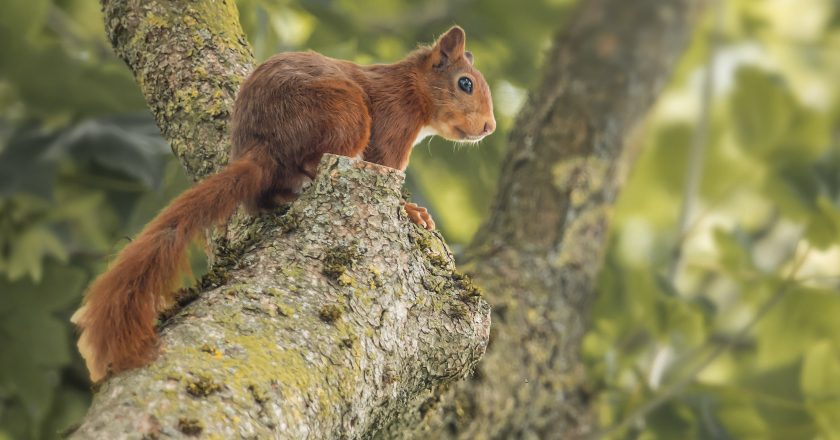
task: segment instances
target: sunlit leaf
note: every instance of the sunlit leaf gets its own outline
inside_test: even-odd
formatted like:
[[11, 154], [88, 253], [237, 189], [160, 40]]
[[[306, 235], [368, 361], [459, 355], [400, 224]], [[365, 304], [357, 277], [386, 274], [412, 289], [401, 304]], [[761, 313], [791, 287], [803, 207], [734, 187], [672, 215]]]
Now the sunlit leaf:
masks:
[[779, 145], [790, 126], [793, 119], [793, 110], [796, 104], [781, 78], [755, 68], [745, 67], [739, 70], [736, 76], [736, 87], [731, 98], [731, 115], [735, 124], [735, 132], [741, 145], [744, 149], [762, 154], [769, 154]]
[[42, 274], [42, 261], [48, 257], [53, 257], [63, 262], [67, 260], [68, 253], [64, 245], [48, 227], [34, 227], [26, 230], [12, 242], [8, 262], [6, 266], [6, 273], [10, 280], [14, 281], [28, 275], [37, 282], [41, 280]]
[[825, 249], [831, 246], [837, 245], [840, 240], [840, 209], [824, 196], [819, 196], [816, 201], [816, 210], [809, 223], [806, 231], [806, 235], [810, 243], [815, 247], [819, 249]]
[[[828, 339], [840, 345], [840, 320], [835, 318], [840, 315], [840, 295], [836, 291], [801, 287], [794, 287], [788, 291], [778, 303], [757, 326], [758, 350], [758, 365], [767, 366], [777, 365], [792, 361], [807, 352], [812, 341]], [[808, 344], [802, 343], [809, 340]]]
[[840, 352], [831, 340], [824, 339], [817, 342], [810, 347], [805, 355], [801, 375], [801, 385], [803, 393], [809, 398], [815, 400], [840, 399], [840, 383], [837, 379], [840, 375]]
[[751, 256], [748, 250], [750, 245], [746, 236], [736, 231], [732, 232], [721, 229], [717, 229], [714, 234], [715, 244], [718, 250], [722, 267], [728, 272], [737, 275], [742, 275], [749, 271], [754, 269], [754, 264]]
[[840, 351], [835, 343], [829, 340], [821, 340], [811, 346], [805, 355], [800, 380], [802, 390], [807, 399], [809, 408], [823, 433], [830, 436], [840, 432], [840, 383], [837, 379], [840, 375]]

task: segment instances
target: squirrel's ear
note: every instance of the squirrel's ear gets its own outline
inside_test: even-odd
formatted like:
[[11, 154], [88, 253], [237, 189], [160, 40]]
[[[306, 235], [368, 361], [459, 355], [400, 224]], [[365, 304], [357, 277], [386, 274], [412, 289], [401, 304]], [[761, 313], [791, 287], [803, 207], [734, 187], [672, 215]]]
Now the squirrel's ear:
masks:
[[470, 65], [473, 65], [474, 64], [474, 60], [472, 52], [468, 51], [465, 51], [464, 54], [465, 59], [468, 61]]
[[456, 59], [464, 54], [465, 50], [465, 33], [463, 29], [458, 26], [454, 26], [439, 38], [435, 45], [434, 50], [435, 66], [441, 66], [449, 59]]

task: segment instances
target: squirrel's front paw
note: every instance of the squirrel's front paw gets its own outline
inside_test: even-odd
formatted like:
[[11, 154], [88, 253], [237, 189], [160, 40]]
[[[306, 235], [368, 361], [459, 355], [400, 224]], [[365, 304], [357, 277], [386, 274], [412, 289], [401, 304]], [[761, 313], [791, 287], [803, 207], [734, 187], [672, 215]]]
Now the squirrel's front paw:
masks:
[[404, 202], [403, 205], [408, 216], [411, 221], [429, 230], [435, 230], [435, 224], [426, 208], [421, 207], [414, 203]]

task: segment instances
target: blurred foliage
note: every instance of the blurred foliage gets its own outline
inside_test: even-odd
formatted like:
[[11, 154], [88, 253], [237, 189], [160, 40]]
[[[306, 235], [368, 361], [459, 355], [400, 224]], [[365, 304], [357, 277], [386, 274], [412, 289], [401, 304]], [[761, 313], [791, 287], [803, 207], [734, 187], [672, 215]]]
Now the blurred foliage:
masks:
[[[840, 294], [840, 88], [840, 5], [829, 0], [729, 0], [720, 31], [724, 39], [716, 50], [715, 86], [702, 183], [688, 232], [680, 235], [677, 224], [690, 148], [701, 110], [700, 89], [705, 74], [712, 20], [704, 19], [673, 80], [648, 121], [640, 157], [616, 207], [615, 225], [584, 351], [589, 368], [590, 388], [603, 427], [615, 438], [834, 438], [840, 436]], [[150, 117], [130, 72], [113, 54], [105, 39], [98, 3], [85, 0], [11, 0], [0, 17], [0, 439], [51, 438], [82, 416], [91, 398], [86, 373], [76, 352], [69, 316], [77, 306], [85, 286], [115, 252], [188, 182]], [[451, 244], [465, 244], [488, 210], [507, 134], [527, 92], [540, 78], [542, 55], [575, 2], [569, 0], [511, 3], [499, 0], [402, 1], [239, 0], [241, 19], [259, 61], [278, 51], [309, 48], [362, 63], [395, 61], [420, 42], [429, 43], [453, 23], [465, 27], [477, 64], [492, 85], [500, 131], [477, 148], [455, 149], [438, 138], [417, 146], [408, 172], [414, 198], [430, 207]], [[681, 257], [675, 276], [669, 274], [677, 249]]]
[[[840, 3], [820, 0], [724, 1], [720, 21], [706, 16], [668, 89], [658, 103], [640, 140], [643, 150], [616, 207], [614, 228], [589, 334], [583, 342], [597, 410], [607, 438], [823, 439], [840, 438], [840, 162], [840, 38]], [[702, 179], [685, 234], [679, 232], [678, 221], [688, 167], [702, 166]], [[688, 164], [688, 153], [697, 130], [700, 111], [711, 115], [704, 164]], [[709, 72], [709, 50], [714, 58], [712, 105], [703, 109], [700, 87]], [[709, 43], [713, 31], [722, 36], [716, 48]], [[676, 271], [669, 271], [680, 257]]]

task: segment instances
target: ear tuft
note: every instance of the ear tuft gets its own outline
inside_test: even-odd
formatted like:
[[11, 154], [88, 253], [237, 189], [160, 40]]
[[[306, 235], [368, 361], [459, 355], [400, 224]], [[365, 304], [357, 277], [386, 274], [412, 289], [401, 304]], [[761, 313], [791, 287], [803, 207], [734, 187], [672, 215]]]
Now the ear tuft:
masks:
[[463, 55], [465, 50], [465, 32], [460, 26], [454, 26], [437, 40], [436, 47], [446, 58], [454, 60]]

